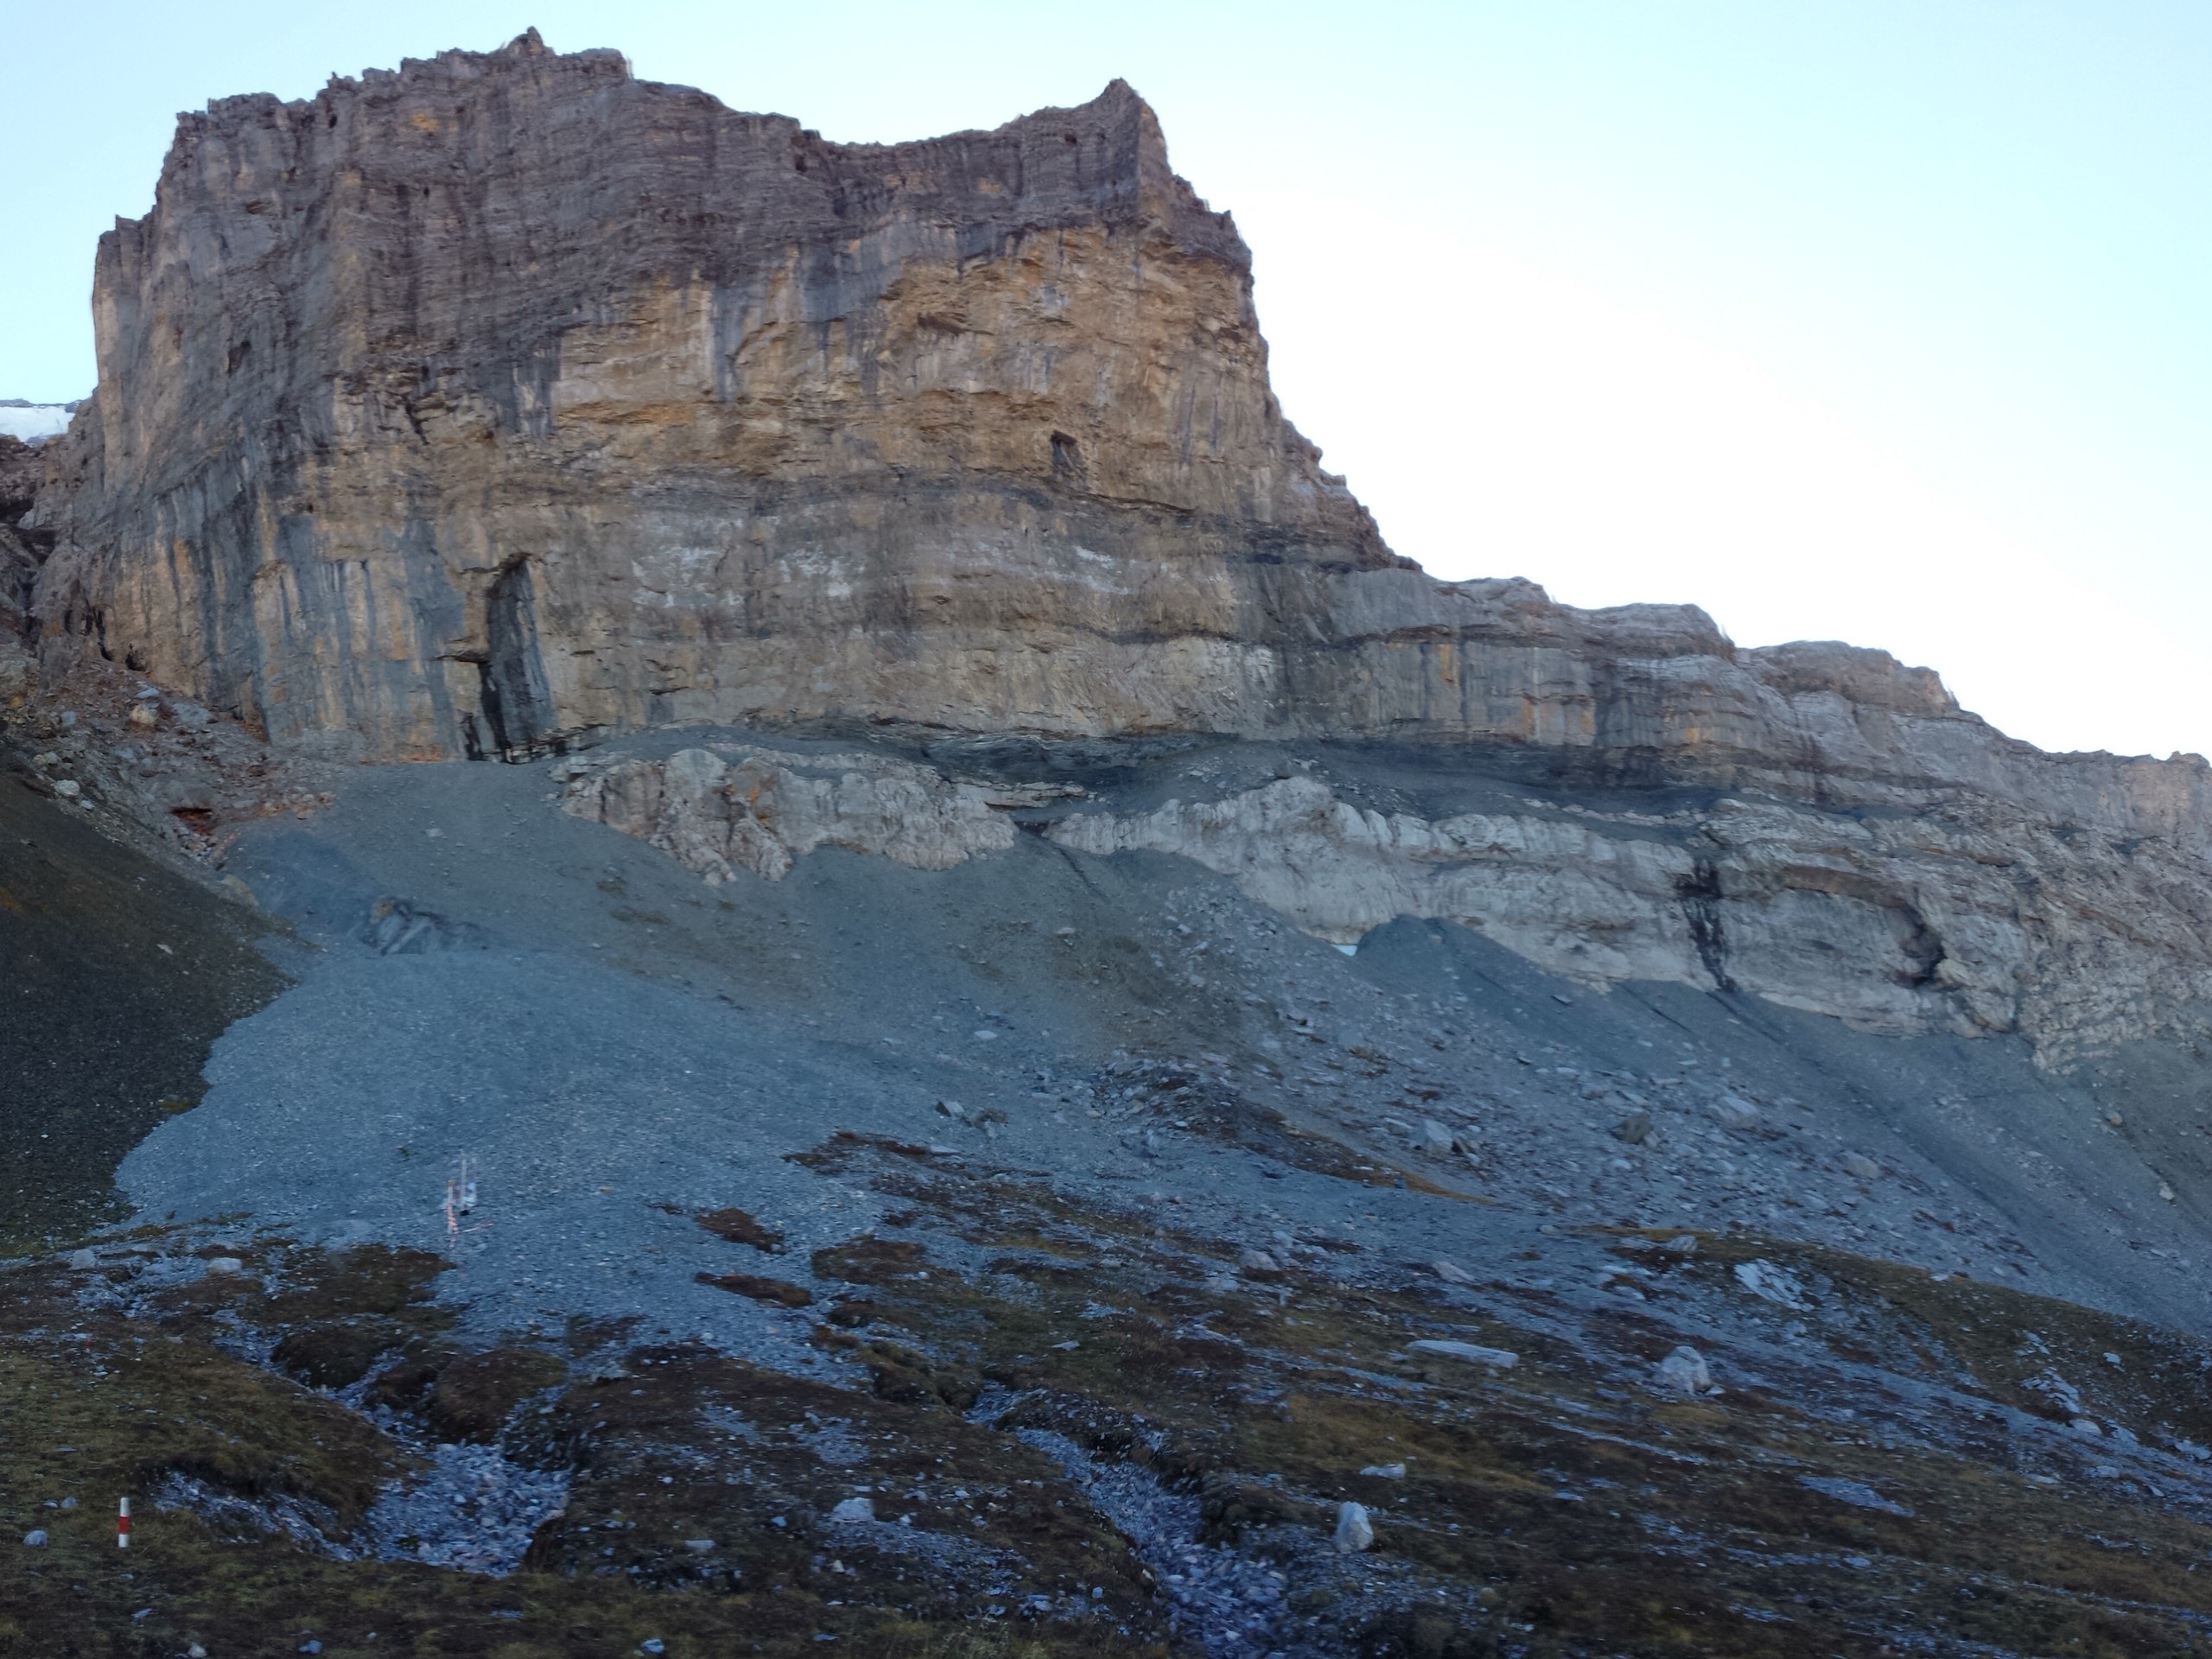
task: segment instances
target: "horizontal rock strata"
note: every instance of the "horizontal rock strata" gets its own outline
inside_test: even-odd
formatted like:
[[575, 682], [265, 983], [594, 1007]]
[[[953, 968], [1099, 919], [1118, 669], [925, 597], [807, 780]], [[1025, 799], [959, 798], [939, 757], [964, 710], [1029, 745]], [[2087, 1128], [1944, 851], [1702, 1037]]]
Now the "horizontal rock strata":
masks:
[[932, 768], [865, 753], [810, 756], [731, 749], [728, 758], [695, 747], [662, 760], [631, 760], [586, 772], [571, 782], [563, 799], [563, 810], [647, 841], [718, 886], [739, 868], [774, 881], [789, 873], [796, 859], [826, 845], [885, 857], [912, 868], [939, 871], [1013, 844], [1014, 830], [999, 807], [1018, 801], [975, 785], [950, 783]]
[[638, 82], [613, 53], [556, 56], [529, 37], [493, 55], [454, 54], [331, 87], [311, 102], [229, 99], [182, 121], [150, 214], [102, 238], [94, 298], [104, 394], [73, 429], [41, 612], [50, 637], [89, 639], [266, 726], [272, 738], [372, 758], [436, 757], [556, 728], [845, 715], [1081, 731], [1249, 722], [1270, 693], [1268, 657], [1248, 638], [1260, 590], [1236, 569], [1377, 569], [1391, 563], [1367, 516], [1283, 419], [1268, 387], [1242, 241], [1171, 172], [1152, 111], [1118, 82], [1092, 104], [928, 143], [839, 147], [782, 118], [736, 114], [695, 91]]
[[2171, 1029], [2192, 1029], [2212, 995], [2212, 906], [2198, 868], [1981, 801], [1975, 811], [1904, 817], [1833, 814], [1776, 802], [1727, 798], [1667, 812], [1567, 810], [1530, 799], [1525, 811], [1430, 819], [1355, 807], [1317, 779], [1299, 776], [1212, 802], [1170, 802], [1149, 813], [1069, 815], [1049, 830], [1056, 843], [1094, 855], [1143, 850], [1182, 855], [1222, 874], [1317, 937], [1347, 944], [1400, 915], [1447, 920], [1470, 926], [1547, 969], [1596, 984], [1643, 979], [1746, 992], [1887, 1033], [2025, 1032], [2048, 1060]]
[[1587, 810], [1529, 798], [1516, 810], [1432, 818], [1356, 805], [1317, 776], [1299, 775], [1211, 800], [1177, 800], [1132, 813], [1056, 804], [1069, 785], [1002, 786], [955, 781], [931, 766], [867, 752], [810, 755], [723, 744], [657, 759], [565, 763], [564, 810], [649, 842], [716, 885], [741, 870], [779, 880], [806, 854], [826, 845], [938, 870], [1011, 849], [1020, 809], [1052, 844], [1096, 857], [1137, 851], [1183, 857], [1219, 874], [1314, 938], [1348, 946], [1400, 916], [1448, 920], [1471, 928], [1546, 969], [1596, 987], [1642, 980], [1749, 993], [1879, 1033], [2025, 1033], [2047, 1063], [2159, 1033], [2191, 1032], [2212, 995], [2212, 905], [2169, 857], [2120, 855], [2107, 842], [1983, 803], [1979, 815], [1851, 816], [1727, 796], [1669, 811]]
[[[1451, 917], [1577, 976], [1731, 985], [1885, 1029], [2024, 1030], [2051, 1052], [2202, 1024], [2212, 867], [2204, 762], [2044, 755], [1959, 709], [1933, 673], [1837, 644], [1739, 650], [1689, 607], [1573, 610], [1518, 579], [1440, 582], [1395, 556], [1273, 398], [1243, 241], [1171, 168], [1153, 112], [1120, 82], [1090, 104], [922, 143], [855, 147], [632, 75], [613, 53], [556, 55], [534, 37], [333, 84], [313, 100], [232, 98], [182, 120], [150, 213], [103, 238], [95, 276], [100, 390], [39, 458], [46, 483], [0, 555], [0, 624], [29, 612], [50, 680], [95, 658], [241, 721], [291, 755], [439, 760], [677, 723], [1077, 740], [1155, 734], [1389, 746], [1524, 784], [1550, 804], [1527, 812], [1376, 813], [1300, 779], [1225, 799], [1060, 823], [1065, 846], [1178, 852], [1227, 873], [1322, 937], [1347, 942], [1393, 914]], [[843, 771], [701, 750], [580, 784], [569, 808], [657, 841], [702, 874], [778, 874], [810, 845], [842, 844], [935, 868], [1003, 846], [1007, 823], [959, 785], [855, 753]], [[29, 695], [19, 660], [0, 698]]]

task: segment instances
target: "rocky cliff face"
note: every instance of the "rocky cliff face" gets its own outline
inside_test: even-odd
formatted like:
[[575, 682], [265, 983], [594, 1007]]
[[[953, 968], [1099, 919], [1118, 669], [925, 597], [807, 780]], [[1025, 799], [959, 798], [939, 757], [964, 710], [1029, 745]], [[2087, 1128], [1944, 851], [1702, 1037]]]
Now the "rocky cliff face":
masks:
[[[1070, 849], [1177, 852], [1227, 873], [1322, 937], [1346, 943], [1397, 914], [1453, 918], [1587, 982], [1655, 978], [1750, 991], [1886, 1030], [2024, 1031], [2053, 1055], [2159, 1031], [2196, 1032], [2212, 994], [2205, 764], [2044, 755], [1959, 709], [1932, 673], [1840, 645], [1738, 651], [1692, 607], [1574, 611], [1516, 579], [1441, 583], [1395, 556], [1273, 399], [1243, 242], [1171, 169], [1153, 112], [1119, 82], [1090, 105], [920, 144], [848, 147], [684, 89], [638, 82], [614, 54], [552, 54], [534, 38], [334, 84], [311, 102], [234, 98], [183, 120], [150, 213], [103, 238], [96, 273], [101, 389], [47, 455], [35, 620], [48, 658], [98, 654], [259, 729], [279, 748], [363, 760], [452, 759], [563, 734], [697, 723], [1065, 741], [1170, 733], [1250, 741], [1389, 743], [1510, 789], [1486, 800], [1370, 801], [1306, 775], [1048, 827]], [[729, 776], [596, 783], [572, 807], [664, 843], [706, 873], [769, 867], [823, 842], [887, 850], [880, 772], [854, 787], [769, 779], [770, 825], [744, 759]], [[995, 823], [951, 782], [907, 779], [929, 815]]]
[[1366, 515], [1283, 419], [1268, 389], [1243, 243], [1171, 171], [1152, 111], [1118, 82], [1090, 105], [918, 145], [838, 147], [781, 118], [736, 114], [696, 92], [638, 82], [613, 53], [555, 56], [530, 36], [490, 56], [456, 54], [331, 87], [310, 104], [231, 99], [183, 121], [150, 214], [102, 239], [95, 293], [104, 397], [76, 426], [44, 610], [49, 634], [88, 637], [295, 742], [366, 758], [434, 758], [554, 729], [715, 719], [847, 717], [1074, 731], [1246, 725], [1265, 718], [1274, 671], [1254, 622], [1267, 569], [1300, 581], [1390, 564]]
[[36, 577], [44, 548], [26, 536], [22, 523], [32, 509], [43, 477], [44, 467], [35, 449], [13, 436], [0, 435], [0, 634], [10, 646], [28, 639], [33, 630], [32, 609]]
[[[1810, 648], [1741, 654], [1691, 607], [1573, 612], [1521, 581], [1440, 583], [1387, 553], [1366, 515], [1282, 416], [1269, 390], [1243, 244], [1171, 170], [1154, 115], [1127, 86], [988, 132], [893, 147], [830, 145], [785, 118], [737, 114], [697, 92], [635, 81], [614, 54], [551, 54], [529, 35], [488, 56], [457, 53], [332, 86], [309, 103], [233, 98], [183, 120], [150, 213], [103, 238], [95, 276], [102, 391], [56, 452], [45, 530], [61, 542], [39, 599], [50, 650], [78, 639], [266, 728], [272, 741], [366, 759], [457, 757], [477, 740], [703, 721], [893, 722], [955, 730], [1106, 734], [1159, 731], [1491, 740], [1575, 753], [1595, 776], [1651, 776], [1660, 762], [1727, 781], [1874, 779], [2046, 791], [2035, 761], [1956, 709], [1933, 677], [1878, 655]], [[2194, 816], [2202, 781], [2120, 771], [2073, 788], [2129, 813]]]

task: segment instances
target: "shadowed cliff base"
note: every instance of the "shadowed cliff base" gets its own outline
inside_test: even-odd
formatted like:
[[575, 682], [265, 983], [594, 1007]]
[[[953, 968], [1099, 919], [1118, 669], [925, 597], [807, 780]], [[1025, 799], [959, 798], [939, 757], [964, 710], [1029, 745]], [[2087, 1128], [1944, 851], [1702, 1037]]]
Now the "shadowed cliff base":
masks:
[[285, 979], [255, 945], [264, 930], [251, 913], [105, 834], [11, 751], [0, 747], [0, 1251], [49, 1246], [120, 1211], [111, 1179], [122, 1159], [156, 1125], [197, 1103], [207, 1084], [200, 1072], [211, 1045], [228, 1025], [276, 995]]

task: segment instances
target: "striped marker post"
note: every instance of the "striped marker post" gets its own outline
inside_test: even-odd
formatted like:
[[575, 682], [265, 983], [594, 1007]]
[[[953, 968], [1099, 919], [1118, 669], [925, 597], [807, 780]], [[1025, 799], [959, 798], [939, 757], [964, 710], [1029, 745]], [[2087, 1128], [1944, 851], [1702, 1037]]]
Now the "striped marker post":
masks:
[[130, 1541], [130, 1499], [126, 1496], [119, 1500], [117, 1529], [118, 1548], [127, 1548]]

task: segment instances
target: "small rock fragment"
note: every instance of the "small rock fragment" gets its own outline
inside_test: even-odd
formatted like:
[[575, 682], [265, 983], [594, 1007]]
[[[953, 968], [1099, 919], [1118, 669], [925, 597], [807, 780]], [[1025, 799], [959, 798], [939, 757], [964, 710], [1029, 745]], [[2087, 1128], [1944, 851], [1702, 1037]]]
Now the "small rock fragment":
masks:
[[1652, 1119], [1647, 1112], [1637, 1111], [1630, 1114], [1613, 1128], [1611, 1133], [1617, 1139], [1630, 1146], [1644, 1144], [1649, 1139], [1652, 1127]]
[[828, 1518], [832, 1523], [856, 1523], [874, 1521], [876, 1517], [872, 1498], [862, 1496], [855, 1496], [842, 1501], [832, 1509]]
[[56, 794], [67, 799], [75, 799], [81, 794], [81, 787], [76, 781], [64, 779], [56, 780], [53, 785]]
[[1801, 1312], [1807, 1306], [1802, 1287], [1796, 1277], [1762, 1258], [1735, 1265], [1732, 1276], [1749, 1292], [1771, 1303]]
[[1878, 1179], [1884, 1173], [1882, 1166], [1872, 1160], [1855, 1151], [1846, 1153], [1840, 1160], [1844, 1170], [1853, 1178], [1864, 1181], [1870, 1181]]
[[684, 1541], [683, 1547], [688, 1550], [696, 1553], [710, 1553], [715, 1548], [715, 1541], [709, 1539], [689, 1539]]
[[1359, 1471], [1362, 1476], [1395, 1480], [1402, 1480], [1407, 1477], [1407, 1466], [1402, 1461], [1385, 1464], [1372, 1465], [1363, 1467]]
[[1708, 1366], [1697, 1349], [1686, 1344], [1675, 1347], [1656, 1366], [1656, 1378], [1662, 1387], [1690, 1396], [1710, 1391], [1713, 1385]]
[[2076, 1433], [2088, 1438], [2101, 1438], [2102, 1430], [2100, 1425], [2093, 1420], [2086, 1417], [2076, 1417], [2071, 1421], [2070, 1427]]
[[1686, 1256], [1696, 1254], [1698, 1247], [1698, 1241], [1695, 1235], [1688, 1233], [1681, 1233], [1666, 1242], [1661, 1248], [1673, 1254]]
[[1421, 1124], [1424, 1149], [1435, 1156], [1448, 1157], [1454, 1149], [1454, 1138], [1452, 1131], [1436, 1120], [1424, 1118]]
[[97, 1267], [98, 1260], [95, 1252], [87, 1247], [72, 1252], [67, 1259], [68, 1267], [77, 1270], [89, 1270]]
[[218, 1276], [227, 1276], [238, 1274], [244, 1270], [245, 1263], [241, 1258], [226, 1255], [209, 1259], [205, 1265], [207, 1274]]
[[1373, 1527], [1365, 1506], [1348, 1500], [1340, 1505], [1333, 1543], [1338, 1551], [1347, 1554], [1363, 1552], [1372, 1548], [1375, 1539]]
[[2176, 1202], [2177, 1195], [2169, 1184], [2162, 1181], [2158, 1188], [2158, 1196], [2164, 1201], [2169, 1203]]
[[48, 1535], [43, 1529], [35, 1529], [24, 1535], [22, 1541], [24, 1546], [33, 1548], [43, 1547], [48, 1541]]
[[1449, 1339], [1418, 1339], [1408, 1344], [1408, 1349], [1416, 1352], [1436, 1355], [1486, 1365], [1497, 1369], [1511, 1369], [1518, 1364], [1518, 1355], [1511, 1351]]
[[1732, 1094], [1723, 1094], [1712, 1103], [1712, 1114], [1724, 1128], [1732, 1130], [1746, 1130], [1757, 1127], [1760, 1120], [1759, 1109], [1749, 1101]]
[[1463, 1286], [1471, 1285], [1474, 1282], [1472, 1276], [1447, 1259], [1440, 1258], [1432, 1263], [1433, 1270], [1440, 1279], [1449, 1284]]
[[1239, 1262], [1240, 1268], [1248, 1274], [1263, 1274], [1281, 1272], [1280, 1265], [1273, 1255], [1265, 1251], [1255, 1249], [1248, 1249], [1242, 1253]]
[[1905, 1518], [1915, 1518], [1915, 1510], [1885, 1497], [1866, 1483], [1840, 1478], [1800, 1475], [1798, 1483], [1805, 1488], [1853, 1507], [1881, 1512]]

